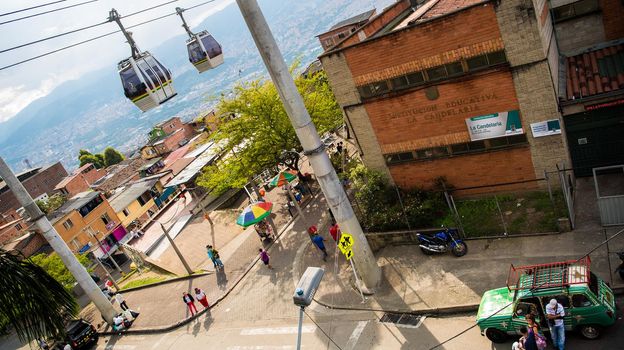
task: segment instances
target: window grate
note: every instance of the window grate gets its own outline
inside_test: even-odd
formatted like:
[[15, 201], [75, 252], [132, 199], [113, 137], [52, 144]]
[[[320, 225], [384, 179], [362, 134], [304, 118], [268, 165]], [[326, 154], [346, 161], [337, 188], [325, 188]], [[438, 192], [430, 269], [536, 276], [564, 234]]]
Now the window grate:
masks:
[[411, 314], [403, 313], [384, 313], [379, 322], [384, 323], [391, 323], [395, 324], [400, 327], [418, 328], [421, 325], [425, 318], [425, 316], [420, 316]]

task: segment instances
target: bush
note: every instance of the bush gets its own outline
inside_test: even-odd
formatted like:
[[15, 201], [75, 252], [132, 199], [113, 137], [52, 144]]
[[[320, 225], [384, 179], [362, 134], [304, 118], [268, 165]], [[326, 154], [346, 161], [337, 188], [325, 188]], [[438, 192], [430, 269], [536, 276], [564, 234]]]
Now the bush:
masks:
[[[55, 253], [49, 255], [45, 254], [39, 254], [30, 258], [33, 263], [41, 267], [51, 276], [57, 281], [62, 284], [65, 289], [71, 292], [76, 281], [74, 277], [65, 266], [63, 262], [57, 254]], [[85, 268], [89, 266], [91, 262], [86, 255], [76, 254], [78, 260]]]

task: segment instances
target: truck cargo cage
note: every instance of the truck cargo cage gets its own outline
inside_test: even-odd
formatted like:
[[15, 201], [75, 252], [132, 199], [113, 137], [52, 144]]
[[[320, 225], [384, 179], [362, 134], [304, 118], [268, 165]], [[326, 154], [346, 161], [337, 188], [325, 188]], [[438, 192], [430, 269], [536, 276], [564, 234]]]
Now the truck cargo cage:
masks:
[[590, 284], [590, 258], [587, 256], [578, 260], [573, 260], [543, 264], [520, 266], [516, 267], [511, 263], [506, 285], [507, 284], [508, 290], [522, 290], [533, 289], [556, 288], [564, 287], [577, 284]]

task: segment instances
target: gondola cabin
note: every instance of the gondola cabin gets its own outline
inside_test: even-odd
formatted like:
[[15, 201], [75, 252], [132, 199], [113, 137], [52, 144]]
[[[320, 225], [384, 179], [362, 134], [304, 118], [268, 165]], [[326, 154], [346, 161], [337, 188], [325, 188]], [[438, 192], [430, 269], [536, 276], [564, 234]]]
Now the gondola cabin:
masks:
[[189, 56], [189, 60], [196, 68], [200, 73], [216, 67], [224, 62], [221, 45], [215, 40], [213, 36], [206, 31], [202, 31], [191, 38], [187, 40], [187, 48]]
[[176, 95], [172, 82], [171, 72], [166, 68], [148, 52], [144, 51], [138, 58], [131, 57], [121, 61], [118, 65], [118, 69], [124, 90], [124, 95], [141, 110], [145, 112], [158, 106]]

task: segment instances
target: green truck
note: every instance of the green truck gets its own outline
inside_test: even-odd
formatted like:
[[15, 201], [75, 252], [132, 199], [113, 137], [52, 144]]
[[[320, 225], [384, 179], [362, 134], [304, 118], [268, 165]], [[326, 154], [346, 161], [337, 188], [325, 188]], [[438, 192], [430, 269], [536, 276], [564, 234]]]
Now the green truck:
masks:
[[507, 281], [507, 287], [490, 290], [483, 294], [477, 317], [477, 323], [481, 330], [481, 334], [496, 343], [504, 342], [510, 336], [520, 336], [520, 328], [527, 325], [525, 317], [528, 313], [533, 313], [543, 333], [548, 331], [548, 324], [545, 314], [545, 307], [551, 299], [556, 299], [565, 309], [564, 323], [566, 331], [578, 331], [586, 339], [595, 339], [599, 337], [603, 328], [613, 325], [616, 320], [616, 310], [614, 293], [605, 282], [590, 271], [590, 258], [586, 257], [578, 260], [515, 267], [511, 265]]

